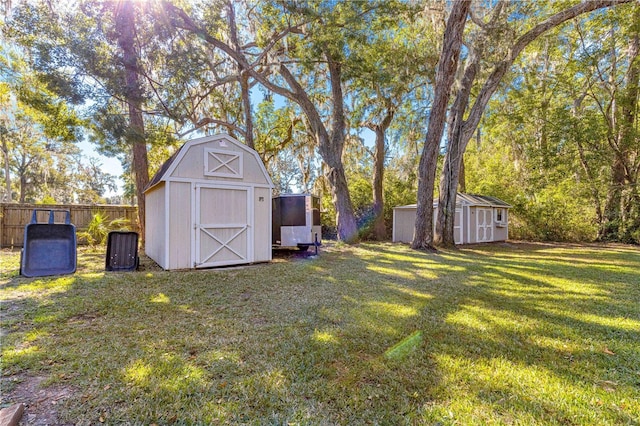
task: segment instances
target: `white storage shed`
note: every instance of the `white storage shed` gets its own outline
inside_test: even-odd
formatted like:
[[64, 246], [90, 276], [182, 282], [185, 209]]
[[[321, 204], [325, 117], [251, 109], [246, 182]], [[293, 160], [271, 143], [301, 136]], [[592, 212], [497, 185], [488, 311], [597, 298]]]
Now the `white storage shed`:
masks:
[[[454, 240], [456, 244], [465, 244], [502, 241], [508, 240], [508, 211], [512, 206], [497, 198], [488, 196], [457, 193], [454, 226]], [[413, 238], [417, 208], [416, 204], [395, 207], [393, 213], [393, 242], [401, 242], [410, 243]], [[435, 225], [435, 216], [438, 206], [436, 201], [434, 205], [434, 227]]]
[[151, 181], [145, 192], [146, 200], [146, 236], [145, 253], [163, 268], [169, 270], [211, 267], [269, 261], [272, 259], [271, 244], [271, 193], [273, 184], [257, 152], [226, 134], [221, 134], [191, 140], [185, 143], [160, 169]]

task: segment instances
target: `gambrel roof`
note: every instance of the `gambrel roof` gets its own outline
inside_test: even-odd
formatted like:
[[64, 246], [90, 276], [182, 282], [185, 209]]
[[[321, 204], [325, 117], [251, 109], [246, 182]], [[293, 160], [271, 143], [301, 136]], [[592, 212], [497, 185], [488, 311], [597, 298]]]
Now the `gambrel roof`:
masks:
[[220, 143], [226, 146], [231, 145], [235, 146], [250, 156], [255, 158], [255, 163], [260, 170], [269, 186], [274, 187], [271, 179], [261, 159], [256, 151], [227, 134], [222, 134], [212, 135], [190, 140], [186, 142], [166, 161], [162, 165], [150, 181], [145, 189], [145, 193], [161, 182], [167, 179], [186, 154], [189, 149], [197, 145], [205, 145], [215, 141], [225, 141]]

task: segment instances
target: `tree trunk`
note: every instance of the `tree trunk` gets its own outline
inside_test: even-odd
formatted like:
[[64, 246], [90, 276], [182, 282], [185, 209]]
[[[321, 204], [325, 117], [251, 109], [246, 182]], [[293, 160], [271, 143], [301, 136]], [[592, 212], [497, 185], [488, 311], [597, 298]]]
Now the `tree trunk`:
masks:
[[434, 250], [433, 231], [433, 193], [437, 163], [438, 151], [444, 128], [447, 107], [456, 71], [462, 43], [463, 34], [471, 1], [467, 0], [461, 0], [453, 4], [452, 10], [446, 24], [442, 51], [436, 73], [436, 81], [434, 99], [422, 154], [420, 159], [417, 201], [417, 209], [414, 236], [411, 245], [412, 249], [419, 249]]
[[336, 210], [336, 218], [338, 238], [343, 241], [351, 243], [358, 240], [358, 230], [343, 164], [342, 157], [345, 140], [345, 123], [340, 64], [331, 58], [330, 54], [325, 52], [328, 65], [331, 85], [333, 108], [331, 120], [331, 133], [328, 132], [318, 111], [306, 92], [284, 64], [280, 65], [279, 70], [280, 74], [292, 90], [288, 91], [265, 80], [267, 87], [273, 91], [289, 98], [298, 104], [304, 112], [310, 127], [317, 142], [319, 152], [328, 169], [326, 176], [331, 188], [333, 204]]
[[[598, 239], [602, 238], [601, 232], [603, 231], [604, 218], [602, 210], [601, 199], [600, 193], [595, 176], [587, 160], [584, 152], [584, 148], [580, 139], [580, 135], [576, 139], [576, 141], [580, 162], [588, 180], [595, 212], [596, 212], [596, 217], [598, 228]], [[577, 130], [573, 130], [575, 135], [579, 135]], [[577, 124], [574, 123], [573, 127], [575, 128]]]
[[379, 124], [368, 123], [366, 126], [375, 132], [375, 143], [373, 171], [373, 209], [374, 213], [373, 232], [374, 239], [381, 241], [386, 239], [387, 232], [384, 220], [383, 184], [384, 174], [384, 162], [386, 154], [386, 146], [385, 139], [386, 131], [390, 125], [394, 115], [394, 111], [393, 107], [388, 107], [386, 115]]
[[340, 167], [332, 167], [327, 161], [328, 169], [326, 176], [330, 184], [332, 196], [332, 200], [336, 210], [336, 219], [338, 235], [340, 240], [348, 243], [352, 243], [358, 240], [357, 224], [355, 219], [355, 215], [353, 210], [344, 169], [340, 163]]
[[639, 137], [636, 127], [636, 121], [640, 112], [639, 108], [640, 80], [640, 4], [636, 3], [633, 15], [633, 26], [631, 30], [630, 39], [627, 51], [627, 59], [629, 63], [629, 68], [625, 78], [625, 88], [622, 92], [619, 104], [621, 116], [619, 121], [620, 126], [618, 142], [625, 161], [625, 185], [622, 198], [623, 205], [621, 206], [622, 216], [620, 235], [622, 241], [627, 243], [636, 242], [636, 234], [640, 229], [640, 221], [638, 205], [639, 196], [637, 188], [639, 163], [638, 159]]
[[440, 181], [440, 193], [438, 197], [438, 209], [436, 217], [436, 226], [434, 240], [435, 244], [442, 247], [455, 247], [455, 242], [453, 233], [453, 229], [456, 215], [456, 199], [458, 195], [458, 183], [460, 170], [462, 159], [462, 152], [457, 144], [452, 144], [447, 151], [442, 172], [442, 178]]
[[[636, 184], [638, 172], [637, 147], [637, 132], [634, 128], [637, 119], [640, 76], [640, 29], [637, 23], [640, 19], [640, 6], [636, 5], [633, 12], [635, 25], [632, 29], [627, 54], [629, 68], [625, 76], [623, 88], [617, 88], [613, 102], [615, 107], [611, 108], [611, 115], [608, 121], [609, 127], [609, 144], [615, 154], [612, 166], [612, 180], [607, 196], [604, 214], [604, 222], [599, 231], [599, 239], [607, 241], [622, 241], [629, 242], [633, 241], [633, 235], [639, 228], [640, 218], [634, 217], [637, 207], [632, 204], [638, 200]], [[618, 115], [616, 109], [620, 110]]]
[[4, 162], [5, 182], [5, 193], [2, 201], [7, 203], [12, 201], [11, 177], [10, 174], [10, 161], [7, 143], [6, 143], [3, 135], [2, 148]]
[[435, 178], [438, 159], [438, 145], [432, 143], [427, 147], [426, 142], [420, 159], [419, 168], [419, 177], [417, 199], [417, 208], [414, 235], [411, 245], [412, 249], [419, 249], [431, 251], [435, 251], [433, 239], [433, 190], [435, 186]]
[[[446, 153], [441, 177], [435, 231], [435, 236], [434, 241], [436, 245], [444, 247], [455, 247], [454, 234], [455, 211], [458, 185], [462, 158], [466, 144], [463, 146], [457, 143], [450, 142]], [[453, 133], [453, 137], [452, 141], [460, 140], [459, 132], [463, 130], [458, 127]]]
[[610, 187], [607, 194], [604, 210], [604, 219], [598, 233], [599, 240], [604, 241], [619, 241], [620, 237], [622, 209], [622, 189], [625, 183], [624, 172], [624, 167], [618, 156], [615, 156], [612, 168], [612, 175]]
[[132, 170], [134, 174], [138, 204], [138, 217], [141, 240], [144, 245], [145, 233], [145, 198], [144, 191], [149, 182], [147, 150], [144, 128], [144, 122], [142, 110], [143, 96], [140, 80], [140, 73], [138, 57], [135, 47], [135, 25], [134, 6], [132, 0], [124, 0], [116, 12], [116, 28], [118, 35], [118, 44], [123, 53], [123, 63], [125, 71], [125, 97], [128, 105], [129, 119], [129, 129], [128, 136], [132, 149]]
[[19, 203], [24, 204], [26, 201], [26, 194], [27, 184], [26, 173], [22, 172], [19, 177], [20, 185], [19, 199]]
[[[241, 95], [245, 124], [245, 144], [254, 150], [255, 146], [253, 132], [253, 119], [250, 95], [249, 74], [242, 63], [236, 61], [236, 65], [238, 70], [238, 75], [241, 91]], [[236, 22], [234, 5], [232, 1], [228, 1], [227, 6], [229, 14], [228, 18], [229, 22], [231, 47], [236, 51], [238, 56], [242, 55], [238, 37], [238, 32]]]
[[375, 126], [375, 146], [373, 170], [373, 211], [374, 215], [373, 232], [374, 239], [381, 241], [386, 238], [386, 230], [383, 211], [384, 210], [383, 193], [384, 164], [385, 152], [385, 134], [381, 126]]
[[242, 70], [240, 72], [240, 81], [242, 101], [245, 119], [245, 144], [251, 148], [255, 150], [255, 144], [253, 134], [253, 119], [251, 103], [250, 97], [249, 74]]
[[27, 173], [29, 169], [32, 159], [27, 159], [26, 155], [23, 152], [19, 160], [19, 164], [16, 171], [19, 184], [19, 192], [18, 203], [25, 203], [28, 184], [27, 179]]
[[448, 248], [455, 246], [453, 231], [454, 227], [457, 190], [457, 177], [455, 181], [453, 174], [457, 174], [456, 170], [451, 170], [454, 164], [458, 164], [462, 159], [463, 151], [458, 144], [452, 142], [460, 139], [460, 135], [463, 130], [464, 120], [464, 114], [468, 105], [473, 84], [480, 67], [480, 57], [472, 50], [467, 61], [459, 90], [457, 94], [449, 115], [447, 137], [448, 143], [442, 171], [439, 191], [438, 208], [435, 226], [434, 244]]
[[629, 197], [629, 215], [630, 219], [624, 231], [623, 238], [627, 242], [636, 244], [640, 244], [640, 194], [637, 188], [637, 184], [631, 187], [631, 193]]
[[357, 224], [348, 187], [342, 159], [346, 134], [346, 124], [344, 108], [344, 97], [342, 89], [342, 73], [341, 58], [335, 58], [327, 47], [323, 45], [323, 52], [327, 62], [331, 87], [332, 112], [331, 117], [331, 130], [330, 137], [325, 143], [325, 149], [321, 146], [320, 152], [330, 153], [327, 157], [323, 156], [329, 167], [328, 179], [332, 187], [334, 204], [336, 209], [336, 221], [338, 229], [338, 235], [341, 240], [350, 243], [356, 242], [359, 238]]
[[462, 155], [460, 161], [461, 161], [459, 177], [459, 186], [458, 188], [459, 192], [464, 193], [466, 192], [466, 175], [465, 166], [464, 155]]
[[331, 190], [333, 203], [336, 210], [336, 219], [338, 238], [342, 241], [350, 243], [357, 241], [358, 237], [357, 226], [353, 209], [342, 159], [344, 139], [343, 134], [340, 143], [340, 135], [334, 133], [333, 138], [327, 133], [320, 117], [310, 113], [308, 117], [310, 125], [314, 132], [318, 142], [320, 154], [327, 166], [327, 170], [325, 174]]

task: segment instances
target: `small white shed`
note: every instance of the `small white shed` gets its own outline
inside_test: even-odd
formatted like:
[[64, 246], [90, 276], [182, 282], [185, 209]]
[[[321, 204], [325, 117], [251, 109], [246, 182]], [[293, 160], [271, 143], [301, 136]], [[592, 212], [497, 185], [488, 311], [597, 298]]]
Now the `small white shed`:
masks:
[[[504, 241], [508, 240], [508, 211], [512, 206], [498, 198], [480, 195], [457, 193], [454, 226], [454, 240], [456, 244], [466, 244], [487, 242]], [[413, 238], [417, 208], [416, 204], [395, 207], [393, 213], [393, 242], [401, 242], [410, 243]], [[434, 202], [434, 226], [438, 203]]]
[[271, 193], [273, 184], [257, 152], [226, 134], [221, 134], [189, 140], [168, 160], [164, 163], [145, 191], [146, 201], [146, 236], [145, 253], [163, 268], [168, 270], [210, 267], [270, 261], [272, 257], [271, 246]]

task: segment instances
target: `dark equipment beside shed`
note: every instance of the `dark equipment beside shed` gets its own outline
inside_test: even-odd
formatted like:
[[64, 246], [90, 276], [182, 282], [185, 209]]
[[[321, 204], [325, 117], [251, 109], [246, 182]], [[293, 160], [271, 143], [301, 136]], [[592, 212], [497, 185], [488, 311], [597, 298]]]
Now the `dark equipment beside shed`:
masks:
[[320, 200], [318, 197], [307, 194], [288, 194], [272, 198], [272, 243], [274, 247], [296, 247], [305, 252], [311, 246], [318, 247], [321, 243]]
[[[36, 277], [54, 275], [71, 274], [76, 271], [77, 247], [75, 226], [70, 223], [70, 212], [66, 210], [53, 210], [35, 209], [32, 214], [31, 222], [25, 226], [24, 237], [24, 246], [21, 253], [20, 274], [27, 277]], [[38, 211], [45, 211], [49, 213], [48, 223], [38, 223]], [[55, 223], [55, 212], [65, 213], [64, 223]]]
[[133, 271], [137, 269], [139, 264], [138, 249], [138, 234], [135, 232], [111, 231], [108, 236], [105, 269], [108, 271]]

